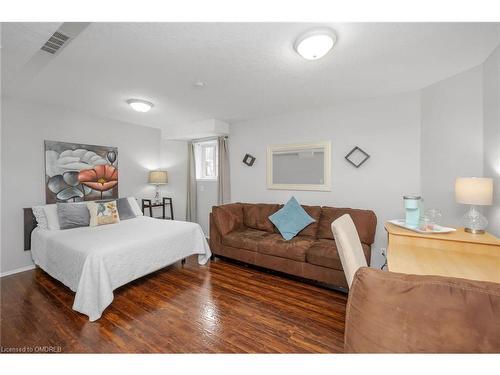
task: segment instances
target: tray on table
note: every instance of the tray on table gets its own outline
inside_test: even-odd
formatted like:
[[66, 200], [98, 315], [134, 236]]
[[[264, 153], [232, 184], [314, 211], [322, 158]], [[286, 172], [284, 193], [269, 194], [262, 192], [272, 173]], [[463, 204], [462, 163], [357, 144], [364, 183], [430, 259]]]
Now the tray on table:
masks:
[[388, 220], [389, 223], [393, 224], [418, 233], [430, 234], [435, 233], [448, 233], [456, 231], [456, 229], [454, 228], [441, 226], [436, 224], [433, 224], [433, 228], [431, 229], [424, 230], [406, 225], [405, 220], [403, 219], [396, 219], [392, 220]]

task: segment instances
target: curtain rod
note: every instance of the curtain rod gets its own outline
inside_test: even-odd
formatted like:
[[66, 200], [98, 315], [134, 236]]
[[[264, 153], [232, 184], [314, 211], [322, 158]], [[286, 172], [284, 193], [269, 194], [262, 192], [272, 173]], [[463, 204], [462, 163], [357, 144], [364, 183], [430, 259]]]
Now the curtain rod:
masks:
[[193, 139], [192, 138], [191, 142], [200, 142], [204, 141], [215, 140], [219, 138], [220, 137], [222, 137], [226, 139], [229, 137], [227, 136], [212, 136], [210, 137], [201, 138]]

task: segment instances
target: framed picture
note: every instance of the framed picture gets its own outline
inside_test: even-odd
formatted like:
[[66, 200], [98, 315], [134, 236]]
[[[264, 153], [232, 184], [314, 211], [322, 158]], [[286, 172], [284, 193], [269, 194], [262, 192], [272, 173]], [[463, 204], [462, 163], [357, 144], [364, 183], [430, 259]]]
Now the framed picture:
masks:
[[359, 147], [355, 146], [345, 157], [346, 160], [355, 167], [358, 168], [370, 158], [370, 155], [363, 150]]
[[102, 199], [118, 199], [118, 151], [116, 147], [108, 146], [100, 146], [51, 141], [45, 141], [45, 179], [46, 203], [88, 201]]
[[267, 164], [267, 185], [268, 189], [293, 190], [331, 191], [331, 141], [322, 141], [324, 142], [284, 145], [272, 145], [268, 147]]
[[249, 154], [245, 154], [244, 158], [243, 159], [243, 163], [250, 167], [253, 166], [254, 163], [256, 159], [255, 157]]

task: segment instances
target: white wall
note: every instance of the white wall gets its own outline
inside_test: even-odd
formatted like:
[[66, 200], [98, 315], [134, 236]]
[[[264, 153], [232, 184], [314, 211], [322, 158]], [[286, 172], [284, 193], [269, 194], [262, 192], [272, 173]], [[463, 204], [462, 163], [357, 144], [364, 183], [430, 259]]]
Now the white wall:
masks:
[[493, 206], [489, 207], [487, 211], [487, 217], [489, 221], [489, 231], [500, 237], [500, 45], [485, 62], [483, 68], [483, 77], [484, 85], [483, 89], [484, 105], [484, 176], [494, 178], [494, 199]]
[[[384, 220], [403, 217], [403, 195], [408, 194], [420, 193], [420, 96], [418, 92], [394, 96], [374, 99], [310, 111], [294, 113], [247, 122], [232, 124], [230, 131], [231, 192], [233, 201], [252, 202], [284, 202], [294, 195], [301, 203], [306, 204], [372, 209], [376, 213], [378, 220], [376, 241], [372, 249], [372, 265], [379, 266], [382, 262], [379, 249], [386, 246], [386, 234], [383, 228]], [[326, 192], [266, 190], [266, 151], [268, 145], [318, 141], [332, 140], [332, 192]], [[344, 157], [356, 144], [372, 156], [362, 167], [356, 169], [345, 160]], [[252, 168], [241, 163], [246, 152], [258, 158]]]
[[[167, 196], [173, 199], [174, 218], [177, 220], [185, 220], [186, 216], [187, 181], [188, 146], [186, 141], [176, 141], [162, 140], [161, 145], [161, 154], [160, 158], [161, 162], [160, 169], [168, 171], [168, 184], [161, 186], [161, 196]], [[161, 215], [160, 207], [155, 215]], [[154, 196], [154, 187], [150, 193]], [[169, 214], [167, 207], [167, 216]]]
[[422, 142], [421, 157], [422, 179], [422, 191], [425, 208], [438, 208], [443, 213], [443, 224], [454, 226], [462, 226], [461, 219], [468, 207], [456, 203], [454, 193], [455, 178], [474, 176], [479, 177], [483, 176], [483, 116], [482, 65], [472, 69], [434, 84], [422, 90]]
[[213, 206], [217, 205], [218, 201], [218, 195], [217, 186], [218, 186], [216, 181], [209, 181], [197, 180], [197, 200], [197, 210], [198, 222], [201, 226], [204, 232], [207, 237], [209, 236], [209, 214], [211, 211]]
[[1, 191], [2, 197], [1, 268], [2, 273], [32, 264], [30, 252], [23, 251], [23, 223], [22, 208], [45, 203], [44, 166], [44, 140], [54, 140], [87, 144], [110, 145], [118, 147], [120, 175], [119, 180], [119, 196], [128, 196], [145, 197], [150, 195], [152, 187], [147, 185], [148, 170], [158, 168], [160, 155], [160, 130], [93, 116], [62, 109], [2, 98], [2, 140], [1, 150], [2, 184]]

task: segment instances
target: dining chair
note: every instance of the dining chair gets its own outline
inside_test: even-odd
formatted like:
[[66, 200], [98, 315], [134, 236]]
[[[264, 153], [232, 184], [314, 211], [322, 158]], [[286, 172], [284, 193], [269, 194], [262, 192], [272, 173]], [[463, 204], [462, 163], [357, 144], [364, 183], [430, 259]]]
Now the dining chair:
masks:
[[331, 227], [334, 236], [337, 249], [349, 288], [350, 288], [355, 274], [359, 268], [368, 266], [366, 260], [358, 233], [350, 215], [345, 214], [332, 222]]

